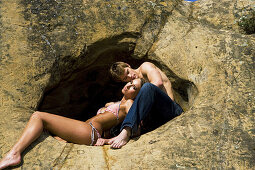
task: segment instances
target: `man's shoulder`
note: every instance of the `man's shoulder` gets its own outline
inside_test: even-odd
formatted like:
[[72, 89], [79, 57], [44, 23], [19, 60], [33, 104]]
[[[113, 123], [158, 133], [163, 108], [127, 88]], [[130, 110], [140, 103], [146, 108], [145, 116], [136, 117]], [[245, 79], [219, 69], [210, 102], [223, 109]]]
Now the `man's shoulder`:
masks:
[[157, 68], [153, 63], [149, 62], [145, 62], [141, 64], [140, 67], [139, 66], [141, 72], [143, 73], [149, 71], [149, 70]]
[[155, 68], [155, 65], [153, 63], [149, 62], [145, 62], [141, 64], [140, 67], [142, 69]]
[[150, 62], [143, 62], [140, 66], [140, 67], [143, 66], [153, 66], [154, 64]]

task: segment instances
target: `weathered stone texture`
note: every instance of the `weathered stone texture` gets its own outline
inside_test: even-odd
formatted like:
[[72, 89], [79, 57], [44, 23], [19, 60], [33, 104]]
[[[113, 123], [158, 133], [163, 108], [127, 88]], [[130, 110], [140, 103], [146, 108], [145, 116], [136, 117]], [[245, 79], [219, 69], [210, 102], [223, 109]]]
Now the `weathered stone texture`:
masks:
[[[179, 0], [171, 1], [138, 1], [134, 0], [114, 1], [107, 0], [103, 1], [25, 0], [1, 0], [0, 5], [0, 107], [0, 154], [2, 158], [18, 138], [32, 113], [39, 108], [50, 108], [55, 104], [59, 106], [51, 109], [59, 112], [63, 110], [78, 113], [91, 104], [92, 97], [91, 88], [96, 100], [100, 94], [104, 96], [109, 96], [111, 92], [102, 90], [111, 81], [106, 71], [112, 62], [119, 60], [129, 61], [135, 65], [143, 61], [152, 61], [165, 71], [173, 83], [177, 99], [185, 110], [185, 113], [157, 129], [131, 141], [120, 150], [112, 150], [109, 146], [99, 147], [84, 146], [57, 141], [46, 132], [34, 144], [25, 151], [23, 164], [16, 168], [25, 169], [165, 169], [254, 169], [255, 147], [255, 131], [254, 127], [255, 73], [254, 69], [255, 43], [255, 35], [243, 35], [236, 22], [242, 14], [242, 8], [254, 7], [255, 2], [248, 0], [237, 1], [223, 0], [199, 0], [193, 3]], [[116, 84], [110, 84], [107, 88], [116, 90]], [[79, 102], [77, 98], [84, 100], [82, 107], [78, 108]], [[80, 93], [70, 95], [76, 88]], [[96, 85], [100, 88], [99, 92], [92, 87]], [[85, 118], [92, 115], [85, 112]], [[102, 70], [103, 74], [96, 72]], [[65, 116], [71, 116], [68, 112]], [[75, 105], [71, 107], [68, 103]]]

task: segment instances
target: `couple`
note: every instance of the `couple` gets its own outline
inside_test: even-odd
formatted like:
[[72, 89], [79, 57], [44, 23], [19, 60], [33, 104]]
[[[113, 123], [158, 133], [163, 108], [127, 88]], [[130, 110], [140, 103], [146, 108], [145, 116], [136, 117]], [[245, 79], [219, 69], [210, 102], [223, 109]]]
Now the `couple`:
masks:
[[[98, 114], [85, 122], [67, 118], [52, 114], [38, 111], [33, 113], [24, 131], [18, 141], [2, 160], [0, 162], [0, 169], [20, 164], [21, 160], [21, 154], [34, 140], [38, 138], [44, 129], [45, 129], [65, 140], [73, 143], [89, 145], [97, 145], [110, 144], [114, 148], [119, 148], [126, 144], [132, 135], [137, 132], [140, 122], [151, 115], [155, 115], [165, 121], [164, 123], [173, 118], [181, 114], [182, 110], [180, 106], [174, 102], [171, 84], [165, 74], [153, 64], [148, 62], [143, 63], [139, 68], [133, 69], [127, 64], [122, 62], [118, 62], [113, 64], [110, 71], [114, 78], [121, 81], [128, 82], [122, 90], [124, 96], [120, 102], [106, 104], [107, 109], [104, 109], [103, 113]], [[115, 126], [121, 123], [121, 133], [117, 136], [111, 139], [105, 139], [101, 138], [101, 135]], [[151, 83], [145, 83], [144, 79], [150, 82]]]

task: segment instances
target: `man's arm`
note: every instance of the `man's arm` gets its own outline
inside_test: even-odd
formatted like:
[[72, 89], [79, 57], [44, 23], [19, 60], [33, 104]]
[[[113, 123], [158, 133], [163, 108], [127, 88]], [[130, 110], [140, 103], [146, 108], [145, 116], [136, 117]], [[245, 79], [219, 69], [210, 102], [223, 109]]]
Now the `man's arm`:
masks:
[[155, 85], [161, 89], [166, 92], [166, 89], [164, 88], [163, 81], [162, 77], [160, 73], [157, 69], [157, 68], [154, 64], [149, 62], [146, 62], [141, 65], [141, 73], [146, 76], [150, 83], [154, 84]]

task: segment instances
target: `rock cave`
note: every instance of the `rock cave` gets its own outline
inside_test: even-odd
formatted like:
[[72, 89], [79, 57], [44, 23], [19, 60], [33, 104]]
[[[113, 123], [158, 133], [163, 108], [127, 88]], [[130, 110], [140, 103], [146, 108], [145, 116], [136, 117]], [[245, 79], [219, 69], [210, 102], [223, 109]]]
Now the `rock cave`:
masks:
[[[117, 49], [105, 48], [109, 50], [103, 48], [95, 50], [102, 51], [100, 56], [100, 51], [94, 62], [96, 64], [91, 64], [87, 67], [79, 66], [84, 69], [70, 70], [70, 73], [66, 73], [66, 76], [58, 82], [56, 86], [52, 87], [46, 87], [47, 91], [44, 92], [42, 102], [38, 105], [38, 110], [56, 114], [84, 121], [95, 115], [95, 114], [99, 108], [104, 106], [107, 102], [120, 100], [122, 97], [121, 90], [125, 83], [116, 82], [110, 77], [109, 70], [111, 64], [117, 61], [123, 61], [129, 63], [135, 68], [145, 61], [149, 61], [155, 64], [160, 68], [163, 69], [172, 81], [176, 99], [183, 109], [188, 110], [191, 106], [193, 101], [197, 95], [198, 91], [194, 84], [187, 80], [182, 79], [176, 75], [166, 66], [161, 64], [156, 61], [153, 61], [146, 59], [146, 55], [143, 60], [132, 57], [134, 50], [129, 48], [130, 51], [124, 51], [128, 48], [122, 48], [120, 47]], [[67, 62], [72, 62], [71, 64], [75, 63], [75, 61], [68, 61], [64, 64], [71, 65]], [[104, 61], [104, 56], [107, 56], [108, 60]], [[110, 40], [103, 40], [107, 42]], [[113, 44], [115, 47], [117, 44]]]
[[126, 61], [134, 68], [146, 60], [152, 62], [166, 73], [173, 85], [176, 100], [184, 109], [184, 114], [170, 121], [156, 129], [137, 138], [130, 140], [128, 144], [117, 150], [111, 149], [108, 145], [101, 147], [95, 147], [59, 142], [46, 132], [29, 147], [25, 151], [22, 156], [23, 160], [22, 164], [14, 168], [21, 169], [161, 169], [254, 169], [255, 148], [254, 107], [255, 86], [254, 55], [255, 37], [252, 31], [248, 33], [242, 28], [254, 28], [249, 26], [251, 16], [245, 17], [246, 13], [254, 9], [254, 1], [244, 0], [240, 1], [222, 0], [200, 0], [193, 2], [182, 0], [171, 0], [136, 1], [131, 0], [101, 1], [78, 0], [74, 1], [58, 0], [19, 0], [15, 1], [1, 0], [0, 5], [0, 123], [0, 160], [4, 156], [18, 139], [31, 115], [36, 110], [46, 111], [81, 120], [85, 120], [93, 115], [106, 102], [113, 100], [119, 100], [122, 84], [116, 83], [111, 80], [108, 70], [111, 64], [116, 61]]

